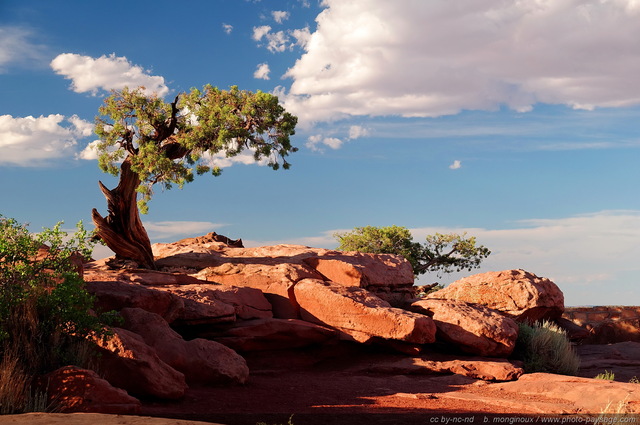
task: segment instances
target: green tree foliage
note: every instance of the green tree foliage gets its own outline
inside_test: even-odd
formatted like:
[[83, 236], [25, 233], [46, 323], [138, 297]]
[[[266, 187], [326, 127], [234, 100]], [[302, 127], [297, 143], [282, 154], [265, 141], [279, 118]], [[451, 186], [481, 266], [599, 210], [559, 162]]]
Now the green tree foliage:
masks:
[[102, 321], [106, 316], [99, 317], [91, 313], [94, 298], [84, 289], [84, 283], [78, 272], [74, 257], [90, 255], [91, 247], [87, 240], [87, 233], [79, 222], [78, 231], [70, 237], [60, 229], [60, 224], [35, 235], [30, 234], [25, 227], [14, 220], [0, 216], [0, 354], [3, 358], [10, 356], [20, 359], [20, 365], [27, 374], [45, 373], [70, 361], [70, 348], [88, 336], [104, 334]]
[[235, 86], [226, 91], [207, 85], [203, 90], [193, 89], [188, 93], [180, 93], [171, 104], [154, 95], [146, 95], [142, 89], [116, 91], [106, 99], [96, 120], [95, 131], [100, 139], [96, 146], [99, 153], [99, 165], [103, 171], [119, 176], [119, 185], [110, 191], [100, 182], [101, 189], [106, 198], [109, 215], [104, 218], [94, 209], [92, 215], [97, 237], [116, 253], [116, 259], [121, 266], [131, 261], [140, 267], [155, 268], [150, 241], [138, 213], [146, 213], [156, 183], [168, 190], [176, 185], [180, 188], [193, 180], [195, 175], [210, 173], [217, 177], [222, 170], [212, 164], [213, 156], [223, 154], [228, 158], [250, 151], [255, 161], [264, 161], [274, 170], [291, 167], [285, 158], [297, 149], [291, 145], [290, 137], [295, 133], [297, 118], [284, 110], [277, 97], [267, 93], [242, 91]]
[[298, 150], [291, 145], [290, 136], [294, 134], [297, 118], [284, 110], [277, 97], [260, 91], [254, 92], [239, 90], [236, 86], [224, 91], [208, 85], [202, 90], [193, 88], [189, 93], [180, 93], [171, 104], [154, 95], [145, 95], [143, 88], [114, 91], [99, 110], [100, 116], [96, 118], [95, 132], [100, 139], [97, 145], [99, 155], [99, 165], [102, 170], [117, 176], [120, 170], [118, 164], [126, 158], [130, 160], [132, 169], [142, 182], [136, 189], [143, 195], [139, 202], [140, 211], [145, 213], [155, 184], [161, 184], [166, 190], [176, 185], [181, 188], [184, 184], [193, 181], [195, 175], [210, 173], [216, 176], [221, 173], [221, 169], [210, 164], [211, 156], [222, 152], [228, 157], [233, 157], [246, 150], [252, 152], [256, 161], [265, 159], [270, 167], [276, 170], [281, 166], [286, 170], [291, 165], [285, 160], [289, 153]]
[[467, 237], [466, 233], [460, 234], [437, 234], [427, 236], [425, 243], [414, 242], [411, 233], [406, 227], [395, 226], [377, 227], [372, 226], [358, 227], [349, 232], [334, 234], [339, 243], [338, 250], [396, 254], [404, 257], [411, 263], [415, 276], [429, 272], [435, 272], [439, 275], [456, 271], [469, 270], [479, 267], [480, 263], [490, 254], [490, 250], [481, 245], [476, 245], [476, 237]]

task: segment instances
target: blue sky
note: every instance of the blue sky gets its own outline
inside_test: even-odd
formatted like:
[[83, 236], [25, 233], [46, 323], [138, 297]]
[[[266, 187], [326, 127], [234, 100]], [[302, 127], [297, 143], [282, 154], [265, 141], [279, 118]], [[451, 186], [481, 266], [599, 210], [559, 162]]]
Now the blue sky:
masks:
[[[301, 118], [293, 143], [301, 149], [290, 157], [292, 170], [275, 172], [239, 156], [235, 162], [217, 158], [224, 171], [220, 178], [202, 177], [183, 189], [156, 193], [144, 220], [154, 243], [216, 231], [252, 245], [292, 243], [335, 248], [334, 232], [360, 226], [397, 224], [411, 229], [417, 241], [434, 232], [467, 232], [493, 251], [479, 271], [521, 268], [554, 280], [564, 291], [567, 305], [602, 304], [640, 305], [637, 278], [640, 267], [640, 166], [640, 84], [640, 3], [636, 0], [525, 0], [521, 1], [357, 0], [262, 0], [116, 1], [105, 2], [29, 0], [0, 0], [0, 213], [28, 223], [33, 232], [63, 219], [69, 228], [80, 219], [89, 224], [92, 207], [105, 214], [106, 204], [96, 184], [99, 179], [112, 188], [118, 181], [100, 172], [90, 147], [92, 122], [108, 90], [141, 84], [172, 99], [177, 93], [208, 84], [276, 93], [287, 109]], [[452, 274], [439, 280], [446, 284], [461, 276]], [[438, 279], [427, 275], [423, 284]]]

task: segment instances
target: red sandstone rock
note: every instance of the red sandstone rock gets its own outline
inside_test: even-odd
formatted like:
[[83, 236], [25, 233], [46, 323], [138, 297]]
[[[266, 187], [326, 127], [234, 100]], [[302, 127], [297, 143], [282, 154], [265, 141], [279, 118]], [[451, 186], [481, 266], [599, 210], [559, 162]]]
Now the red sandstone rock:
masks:
[[293, 319], [284, 319], [264, 318], [238, 322], [232, 327], [217, 336], [211, 336], [215, 340], [235, 350], [246, 351], [280, 350], [304, 347], [324, 343], [336, 337], [337, 331], [305, 321]]
[[380, 299], [368, 291], [358, 287], [347, 287], [330, 282], [314, 279], [305, 279], [295, 285], [294, 290], [303, 320], [338, 329], [342, 337], [362, 342], [368, 342], [375, 338], [396, 340], [419, 344], [431, 343], [435, 341], [435, 333], [436, 329], [432, 319], [427, 316], [391, 307], [389, 303]]
[[249, 375], [249, 370], [244, 359], [233, 350], [217, 342], [201, 339], [186, 341], [165, 322], [159, 315], [139, 309], [125, 308], [121, 313], [125, 320], [124, 326], [129, 330], [141, 336], [145, 343], [154, 348], [161, 360], [177, 370], [183, 373], [189, 384], [245, 383]]
[[577, 346], [577, 352], [581, 360], [580, 367], [580, 376], [592, 378], [605, 371], [614, 371], [616, 381], [629, 382], [633, 377], [640, 378], [640, 342], [628, 341], [614, 344], [580, 345]]
[[153, 246], [157, 264], [165, 269], [175, 271], [182, 270], [197, 278], [233, 286], [244, 286], [261, 289], [273, 307], [273, 315], [278, 318], [299, 318], [297, 305], [292, 294], [292, 287], [300, 280], [311, 278], [331, 281], [347, 286], [360, 286], [372, 292], [396, 306], [400, 306], [413, 297], [413, 275], [410, 264], [401, 257], [387, 254], [366, 254], [355, 252], [342, 252], [295, 245], [281, 245], [252, 248], [232, 248], [216, 242], [207, 242], [206, 236], [203, 241], [198, 238], [187, 239], [170, 244], [157, 244]]
[[[86, 262], [83, 256], [79, 252], [74, 252], [68, 257], [70, 265], [74, 267], [77, 273], [81, 277], [83, 277], [84, 271], [84, 265]], [[43, 261], [51, 256], [51, 248], [47, 245], [41, 244], [35, 257], [35, 260], [39, 262]]]
[[108, 382], [97, 375], [94, 371], [82, 369], [75, 366], [65, 366], [48, 374], [43, 379], [48, 388], [48, 403], [56, 407], [56, 411], [64, 413], [86, 412], [129, 415], [140, 413], [141, 407], [140, 401], [128, 395], [126, 391], [114, 387]]
[[214, 287], [208, 287], [212, 297], [218, 300], [231, 305], [235, 308], [235, 312], [238, 319], [242, 320], [246, 320], [266, 318], [273, 318], [272, 307], [262, 291], [256, 288], [219, 285]]
[[231, 305], [219, 302], [206, 302], [198, 301], [185, 297], [183, 299], [185, 306], [183, 313], [177, 317], [174, 323], [182, 325], [196, 325], [213, 324], [230, 323], [235, 322], [236, 318], [235, 313], [235, 309]]
[[578, 342], [583, 342], [592, 335], [589, 330], [563, 317], [559, 318], [560, 319], [555, 319], [555, 323], [562, 329], [566, 332], [567, 336], [571, 341]]
[[507, 394], [512, 393], [523, 395], [538, 395], [543, 394], [549, 398], [563, 400], [570, 402], [582, 413], [593, 413], [598, 414], [603, 412], [609, 407], [608, 413], [614, 413], [619, 402], [624, 403], [624, 410], [620, 413], [640, 413], [640, 391], [636, 383], [628, 383], [612, 382], [607, 380], [584, 378], [543, 373], [524, 374], [518, 381], [496, 384], [492, 387]]
[[[183, 300], [179, 297], [168, 292], [158, 290], [135, 284], [114, 280], [106, 280], [102, 281], [88, 281], [86, 284], [87, 291], [96, 296], [96, 307], [102, 311], [119, 310], [125, 307], [131, 307], [140, 308], [161, 315], [166, 321], [171, 322], [181, 315], [185, 309]], [[108, 273], [101, 275], [104, 279], [109, 279]]]
[[241, 263], [242, 259], [233, 258], [228, 263], [215, 267], [209, 267], [199, 272], [197, 276], [202, 279], [219, 283], [229, 286], [247, 287], [259, 289], [263, 292], [272, 306], [274, 316], [280, 318], [298, 318], [298, 314], [295, 299], [292, 295], [292, 288], [299, 281], [306, 278], [319, 278], [320, 276], [311, 269], [304, 265], [287, 263], [280, 259], [268, 258], [245, 259], [246, 263]]
[[138, 396], [149, 396], [164, 399], [179, 399], [183, 397], [187, 388], [184, 375], [171, 367], [161, 360], [155, 351], [145, 343], [141, 336], [127, 330], [119, 328], [111, 328], [113, 335], [104, 340], [96, 339], [97, 345], [101, 348], [98, 360], [100, 369], [108, 382], [117, 387], [125, 389], [131, 394]]
[[238, 287], [207, 283], [203, 283], [196, 285], [190, 285], [170, 286], [159, 288], [180, 296], [185, 302], [185, 312], [177, 319], [183, 323], [194, 324], [229, 322], [235, 321], [236, 317], [242, 320], [248, 320], [258, 318], [268, 318], [273, 317], [271, 305], [262, 292], [258, 289], [247, 287]]
[[413, 285], [414, 279], [413, 271], [409, 262], [401, 256], [386, 254], [371, 254], [356, 252], [347, 252], [329, 251], [323, 256], [306, 258], [304, 262], [321, 274], [328, 280], [346, 286], [356, 286], [368, 289], [372, 286], [401, 286], [407, 284]]
[[476, 379], [481, 379], [487, 381], [509, 381], [517, 379], [523, 374], [523, 369], [506, 360], [489, 358], [475, 357], [452, 358], [446, 355], [436, 354], [430, 354], [417, 357], [409, 357], [389, 362], [379, 362], [365, 366], [362, 371], [395, 375], [441, 374], [451, 373]]
[[437, 328], [437, 338], [452, 344], [469, 353], [482, 356], [499, 357], [508, 357], [514, 349], [518, 333], [518, 325], [514, 320], [484, 306], [455, 300], [425, 299], [414, 302], [409, 310], [431, 316]]
[[506, 314], [519, 321], [534, 321], [559, 318], [564, 310], [564, 298], [561, 290], [550, 280], [522, 270], [507, 270], [498, 272], [488, 272], [467, 277], [452, 283], [442, 290], [429, 294], [426, 298], [457, 300], [485, 305], [490, 308]]

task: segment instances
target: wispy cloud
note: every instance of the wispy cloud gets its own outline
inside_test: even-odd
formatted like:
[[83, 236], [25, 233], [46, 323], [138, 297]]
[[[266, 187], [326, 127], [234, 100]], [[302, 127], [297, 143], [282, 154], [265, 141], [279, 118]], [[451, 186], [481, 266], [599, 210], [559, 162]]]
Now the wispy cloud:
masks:
[[167, 239], [175, 240], [178, 238], [183, 238], [193, 236], [197, 236], [209, 233], [225, 226], [224, 224], [210, 222], [192, 221], [161, 221], [159, 222], [145, 222], [143, 223], [152, 241]]
[[223, 31], [227, 34], [231, 34], [234, 28], [233, 26], [229, 24], [223, 23], [222, 25]]
[[454, 170], [460, 169], [462, 165], [460, 160], [454, 160], [452, 164], [449, 165], [449, 169]]
[[15, 64], [22, 65], [34, 61], [41, 62], [44, 58], [44, 47], [31, 41], [32, 37], [32, 33], [27, 29], [15, 26], [0, 26], [0, 74], [4, 71], [6, 67]]
[[105, 91], [122, 89], [126, 86], [133, 88], [144, 86], [147, 93], [156, 93], [162, 97], [169, 92], [163, 77], [150, 75], [148, 71], [128, 61], [126, 57], [117, 57], [113, 54], [96, 58], [70, 53], [62, 53], [50, 62], [51, 68], [58, 74], [72, 81], [71, 89], [79, 94], [88, 92], [95, 95], [101, 90]]

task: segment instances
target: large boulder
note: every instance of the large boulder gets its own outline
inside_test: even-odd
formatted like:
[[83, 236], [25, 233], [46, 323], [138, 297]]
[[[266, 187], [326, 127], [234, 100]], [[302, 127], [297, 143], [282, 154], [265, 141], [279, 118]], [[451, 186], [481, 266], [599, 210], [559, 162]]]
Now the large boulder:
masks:
[[564, 297], [562, 292], [555, 283], [548, 279], [539, 277], [532, 273], [522, 270], [508, 270], [497, 272], [490, 272], [473, 275], [454, 282], [443, 289], [429, 294], [427, 298], [456, 300], [480, 304], [501, 312], [519, 321], [528, 321], [533, 322], [545, 319], [555, 319], [560, 318], [564, 310]]
[[[184, 301], [179, 297], [166, 291], [162, 291], [135, 284], [117, 280], [102, 280], [103, 281], [86, 281], [86, 287], [87, 291], [96, 297], [96, 308], [102, 311], [119, 310], [126, 307], [131, 307], [140, 308], [160, 315], [169, 322], [171, 322], [184, 313], [185, 308]], [[103, 275], [105, 279], [109, 276]]]
[[518, 333], [518, 325], [514, 320], [484, 306], [456, 300], [424, 299], [413, 302], [409, 310], [431, 316], [437, 328], [437, 338], [447, 342], [468, 353], [482, 356], [497, 357], [508, 357], [514, 349]]
[[323, 276], [324, 280], [331, 281], [346, 286], [355, 286], [364, 288], [396, 306], [402, 305], [407, 300], [412, 298], [414, 294], [413, 284], [414, 276], [411, 264], [403, 257], [390, 254], [374, 254], [355, 252], [326, 251], [320, 256], [306, 258], [304, 262]]
[[300, 308], [300, 312], [303, 320], [334, 328], [340, 331], [341, 337], [360, 342], [370, 342], [377, 338], [401, 341], [416, 344], [434, 343], [436, 328], [432, 319], [427, 316], [392, 307], [389, 303], [377, 297], [370, 292], [360, 287], [349, 287], [316, 279], [306, 279], [297, 283], [294, 288], [295, 296]]
[[224, 285], [255, 288], [262, 291], [272, 306], [274, 316], [280, 318], [298, 318], [298, 311], [293, 294], [293, 287], [299, 281], [306, 278], [316, 278], [321, 277], [305, 265], [287, 263], [280, 259], [266, 258], [264, 259], [246, 259], [242, 262], [237, 259], [230, 259], [230, 262], [214, 267], [208, 267], [200, 271], [197, 275], [200, 279], [220, 283]]
[[98, 360], [98, 366], [107, 381], [118, 388], [122, 388], [132, 395], [144, 397], [154, 397], [162, 399], [179, 399], [183, 397], [187, 388], [185, 376], [161, 360], [153, 348], [145, 343], [141, 336], [122, 328], [111, 328], [111, 335], [106, 338], [96, 338], [95, 341], [100, 349]]
[[210, 384], [245, 383], [249, 375], [249, 370], [245, 360], [233, 350], [220, 343], [203, 339], [195, 339], [186, 341], [176, 332], [170, 328], [167, 322], [163, 320], [161, 316], [139, 309], [126, 308], [120, 312], [125, 320], [123, 327], [141, 336], [145, 343], [154, 348], [160, 359], [175, 369], [183, 373], [189, 384]]
[[199, 324], [233, 322], [237, 319], [244, 320], [273, 317], [271, 305], [261, 290], [249, 287], [238, 287], [204, 282], [196, 285], [178, 285], [158, 287], [158, 289], [167, 291], [178, 296], [184, 300], [185, 306], [185, 312], [176, 319], [183, 324]]
[[209, 337], [235, 350], [244, 352], [248, 351], [281, 350], [298, 348], [321, 344], [325, 343], [330, 340], [336, 338], [337, 334], [335, 330], [301, 320], [291, 319], [263, 318], [237, 322], [230, 328], [215, 335], [209, 335]]
[[94, 371], [82, 369], [75, 366], [65, 366], [46, 375], [43, 380], [47, 387], [48, 403], [56, 406], [56, 411], [63, 413], [88, 412], [118, 415], [126, 415], [139, 414], [141, 410], [141, 404], [139, 400], [128, 395], [126, 391], [114, 387], [108, 382], [97, 375]]

